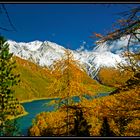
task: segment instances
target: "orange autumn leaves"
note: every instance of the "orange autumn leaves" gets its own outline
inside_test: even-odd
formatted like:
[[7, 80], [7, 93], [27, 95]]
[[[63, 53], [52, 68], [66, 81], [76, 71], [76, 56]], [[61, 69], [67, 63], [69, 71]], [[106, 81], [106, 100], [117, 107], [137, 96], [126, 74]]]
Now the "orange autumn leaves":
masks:
[[[67, 113], [65, 109], [64, 108], [60, 108], [60, 109], [54, 112], [43, 112], [37, 115], [35, 119], [33, 121], [33, 125], [29, 130], [30, 137], [31, 136], [66, 136], [67, 132], [67, 120], [66, 122], [67, 117]], [[74, 114], [73, 110], [70, 110], [69, 113], [70, 124], [69, 125], [69, 130], [70, 132], [73, 128], [74, 130]]]
[[140, 132], [140, 118], [140, 87], [135, 87], [135, 89], [131, 89], [127, 91], [124, 91], [118, 94], [108, 96], [99, 98], [91, 101], [86, 100], [82, 102], [81, 101], [82, 106], [88, 108], [85, 112], [85, 116], [88, 121], [92, 126], [90, 130], [91, 137], [92, 136], [98, 136], [100, 135], [99, 131], [100, 133], [101, 126], [103, 122], [103, 118], [106, 117], [107, 117], [111, 130], [115, 133], [116, 136], [139, 136]]
[[[71, 52], [67, 51], [64, 57], [63, 58], [52, 65], [52, 74], [56, 79], [53, 83], [49, 88], [50, 96], [53, 95], [55, 95], [59, 97], [64, 97], [64, 98], [68, 96], [70, 97], [75, 96], [80, 96], [84, 94], [88, 94], [92, 95], [94, 94], [90, 89], [89, 91], [87, 87], [88, 85], [82, 83], [86, 81], [87, 81], [88, 84], [91, 80], [87, 74], [86, 73], [84, 69], [77, 61], [73, 59], [73, 56]], [[80, 66], [82, 70], [79, 69], [79, 65]]]
[[[74, 105], [82, 108], [83, 115], [86, 120], [91, 127], [89, 128], [90, 136], [101, 136], [100, 130], [101, 130], [103, 122], [103, 118], [106, 117], [108, 121], [110, 128], [116, 136], [139, 136], [140, 132], [139, 133], [140, 127], [139, 122], [140, 110], [139, 112], [140, 104], [140, 91], [140, 87], [136, 85], [136, 87], [128, 89], [127, 91], [124, 90], [120, 90], [120, 93], [104, 97], [101, 97], [93, 100], [89, 100], [82, 98], [81, 102]], [[90, 90], [83, 84], [85, 79], [87, 82], [93, 84], [89, 78], [84, 78], [87, 77], [81, 70], [80, 72], [75, 63], [69, 56], [67, 59], [64, 59], [56, 63], [55, 68], [52, 72], [56, 78], [56, 80], [50, 88], [50, 95], [54, 94], [63, 98], [64, 99], [75, 95], [81, 96], [83, 93], [92, 94]], [[68, 114], [64, 109], [61, 108], [55, 112], [47, 112], [49, 113], [44, 112], [40, 113], [35, 119], [33, 125], [30, 129], [30, 136], [62, 136], [66, 135], [66, 119]], [[120, 72], [116, 71], [110, 72], [111, 70], [105, 74], [111, 74], [108, 80], [112, 80], [111, 76], [115, 76], [116, 80], [112, 85], [117, 87], [123, 85], [128, 80], [126, 76], [123, 77]], [[73, 129], [74, 125], [74, 116], [73, 111], [69, 110], [70, 121], [71, 125], [69, 130]], [[106, 81], [108, 75], [105, 75]], [[119, 81], [121, 83], [114, 83]]]
[[[48, 133], [50, 130], [50, 134], [47, 135], [50, 135], [51, 134], [51, 136], [55, 135], [55, 134], [59, 135], [57, 134], [61, 135], [62, 132], [63, 134], [65, 130], [66, 132], [66, 128], [63, 129], [63, 125], [65, 125], [65, 124], [64, 120], [66, 116], [66, 112], [65, 112], [61, 110], [61, 112], [59, 111], [49, 113], [51, 112], [43, 112], [37, 115], [35, 119], [33, 121], [33, 125], [29, 131], [31, 137], [32, 136], [42, 136], [46, 134], [48, 130]], [[46, 129], [49, 128], [49, 130]], [[51, 132], [52, 130], [53, 132]], [[52, 134], [53, 133], [53, 135]]]
[[[139, 109], [140, 105], [139, 100], [140, 93], [137, 88], [137, 93], [133, 92], [133, 90], [124, 92], [119, 94], [103, 97], [92, 100], [83, 99], [82, 102], [76, 104], [77, 106], [82, 108], [83, 113], [84, 117], [90, 126], [91, 126], [89, 130], [90, 134], [90, 136], [101, 136], [100, 131], [102, 127], [103, 121], [103, 117], [107, 117], [110, 128], [115, 134], [117, 136], [139, 136], [140, 132], [138, 131], [140, 130], [139, 119], [140, 114]], [[63, 107], [61, 109], [56, 111], [56, 112], [41, 113], [36, 117], [36, 121], [34, 121], [33, 125], [30, 131], [31, 136], [43, 136], [43, 130], [48, 131], [48, 129], [52, 131], [52, 136], [56, 135], [57, 136], [64, 136], [62, 135], [66, 133], [66, 123], [65, 119], [67, 114]], [[71, 117], [70, 121], [71, 125], [71, 129], [72, 129], [74, 125], [73, 120], [74, 116], [72, 111], [70, 111], [69, 114]], [[123, 128], [125, 130], [120, 130]]]
[[119, 87], [125, 85], [126, 81], [131, 77], [132, 73], [128, 71], [124, 71], [122, 72], [118, 69], [112, 68], [108, 68], [104, 67], [102, 68], [101, 68], [98, 74], [99, 79], [102, 84], [115, 87]]

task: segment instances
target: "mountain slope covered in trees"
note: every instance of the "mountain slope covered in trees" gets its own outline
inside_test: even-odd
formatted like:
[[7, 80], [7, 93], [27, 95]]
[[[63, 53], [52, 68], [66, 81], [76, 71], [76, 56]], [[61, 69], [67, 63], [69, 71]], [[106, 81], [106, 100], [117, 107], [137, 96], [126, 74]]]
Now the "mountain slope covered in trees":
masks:
[[126, 81], [129, 80], [132, 75], [132, 73], [128, 71], [122, 71], [119, 69], [118, 69], [111, 67], [110, 68], [106, 67], [102, 67], [102, 69], [101, 67], [96, 77], [101, 84], [113, 87], [117, 87], [115, 88], [125, 85]]
[[[20, 74], [20, 84], [14, 87], [15, 91], [15, 97], [17, 97], [20, 101], [35, 100], [33, 99], [49, 98], [58, 97], [59, 95], [57, 93], [52, 95], [50, 89], [51, 86], [55, 87], [53, 85], [56, 80], [54, 73], [50, 73], [52, 72], [46, 68], [44, 68], [34, 64], [34, 63], [28, 61], [20, 58], [15, 56], [17, 67], [15, 71], [16, 72]], [[80, 70], [81, 69], [74, 68], [74, 66], [73, 65], [73, 70], [74, 72], [79, 74], [78, 76], [80, 77], [81, 75], [82, 79], [81, 84], [84, 88], [85, 85], [93, 94], [104, 92], [109, 92], [113, 90], [115, 88], [110, 88], [110, 87], [99, 84], [96, 80], [94, 80], [91, 78], [85, 73]]]

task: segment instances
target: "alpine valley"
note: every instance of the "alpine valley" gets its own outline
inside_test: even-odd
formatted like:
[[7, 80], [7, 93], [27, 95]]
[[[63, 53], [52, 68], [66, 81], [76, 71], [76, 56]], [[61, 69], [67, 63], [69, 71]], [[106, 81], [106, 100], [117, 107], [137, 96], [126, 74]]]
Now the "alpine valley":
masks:
[[[50, 68], [52, 64], [58, 60], [59, 60], [64, 56], [66, 48], [62, 46], [52, 42], [48, 41], [40, 42], [42, 41], [35, 41], [27, 43], [21, 42], [17, 42], [10, 40], [8, 40], [9, 48], [11, 53], [12, 52], [13, 53], [17, 63], [16, 73], [19, 73], [21, 81], [19, 85], [14, 88], [16, 88], [15, 93], [16, 97], [21, 101], [25, 101], [34, 99], [43, 98], [47, 98], [52, 97], [48, 94], [49, 88], [49, 86], [55, 81], [55, 77], [53, 75], [50, 71]], [[92, 50], [91, 51], [84, 49], [84, 46], [76, 50], [69, 50], [73, 55], [74, 59], [84, 66], [85, 70], [87, 74], [82, 80], [82, 83], [88, 79], [93, 82], [90, 82], [86, 84], [87, 88], [91, 90], [94, 94], [97, 93], [113, 91], [114, 87], [107, 87], [111, 85], [107, 83], [109, 82], [104, 82], [105, 78], [102, 80], [101, 78], [97, 80], [98, 77], [102, 77], [102, 73], [103, 68], [107, 68], [107, 73], [109, 70], [109, 75], [111, 75], [112, 71], [116, 71], [117, 65], [117, 63], [123, 62], [124, 61], [122, 57], [121, 58], [121, 53], [123, 50], [121, 47], [116, 50], [112, 50], [113, 46], [108, 49], [108, 46], [104, 44], [103, 46], [98, 46], [96, 47]], [[83, 72], [79, 67], [78, 73], [79, 70], [83, 74]], [[99, 74], [101, 70], [101, 74], [99, 76]], [[116, 74], [116, 77], [120, 76]], [[127, 78], [123, 78], [124, 81]], [[107, 79], [109, 80], [108, 76]], [[103, 83], [104, 85], [100, 84]], [[119, 49], [119, 54], [118, 52]]]

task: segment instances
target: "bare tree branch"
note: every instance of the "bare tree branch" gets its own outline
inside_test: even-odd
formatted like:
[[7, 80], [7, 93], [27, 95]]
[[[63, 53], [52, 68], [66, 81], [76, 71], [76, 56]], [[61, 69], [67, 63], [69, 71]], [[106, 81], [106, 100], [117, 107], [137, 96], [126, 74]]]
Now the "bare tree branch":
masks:
[[4, 4], [1, 4], [2, 7], [5, 13], [9, 23], [13, 30], [10, 30], [6, 28], [2, 27], [0, 27], [1, 30], [10, 31], [17, 31], [11, 20], [8, 12]]

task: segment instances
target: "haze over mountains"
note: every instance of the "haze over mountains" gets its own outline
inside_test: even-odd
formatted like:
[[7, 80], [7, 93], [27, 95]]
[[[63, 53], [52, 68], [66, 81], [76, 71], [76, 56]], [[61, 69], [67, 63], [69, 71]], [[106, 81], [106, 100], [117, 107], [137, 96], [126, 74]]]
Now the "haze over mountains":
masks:
[[[69, 50], [71, 51], [73, 55], [75, 60], [79, 60], [80, 63], [86, 67], [86, 70], [88, 74], [92, 77], [93, 77], [97, 74], [92, 71], [94, 71], [98, 72], [99, 68], [104, 66], [107, 67], [116, 67], [117, 65], [117, 63], [124, 62], [124, 59], [121, 54], [125, 49], [124, 47], [127, 42], [127, 40], [123, 38], [120, 41], [116, 42], [114, 42], [109, 46], [105, 43], [99, 46], [96, 46], [92, 51], [86, 50], [81, 46], [82, 47], [76, 50]], [[24, 42], [17, 42], [10, 40], [8, 40], [9, 47], [11, 52], [16, 56], [34, 63], [44, 67], [50, 67], [53, 62], [60, 59], [64, 56], [66, 48], [62, 46], [52, 42], [48, 41], [44, 41], [44, 42], [36, 40], [36, 41], [26, 43]], [[136, 51], [139, 49], [139, 45], [135, 47], [134, 46], [134, 51]]]

